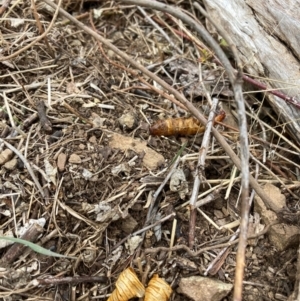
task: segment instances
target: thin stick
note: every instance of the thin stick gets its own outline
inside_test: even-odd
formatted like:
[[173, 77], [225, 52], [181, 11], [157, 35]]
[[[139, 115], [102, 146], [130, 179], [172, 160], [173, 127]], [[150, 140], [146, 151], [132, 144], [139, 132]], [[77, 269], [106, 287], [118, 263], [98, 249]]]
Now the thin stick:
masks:
[[81, 115], [78, 111], [67, 103], [67, 102], [64, 101], [60, 104], [63, 106], [67, 109], [72, 113], [83, 121], [91, 125], [92, 126], [94, 126], [93, 122], [91, 120], [87, 119], [82, 116]]
[[[291, 97], [275, 89], [276, 90], [269, 90], [268, 92], [282, 99], [298, 108], [300, 108], [300, 101], [294, 97]], [[265, 91], [266, 90], [268, 90], [268, 86], [244, 74], [243, 75], [243, 79], [248, 82], [261, 89]]]
[[32, 170], [30, 165], [24, 156], [13, 146], [11, 144], [0, 138], [0, 143], [4, 143], [6, 146], [7, 147], [15, 153], [22, 161], [26, 167], [33, 180], [37, 187], [43, 199], [45, 197], [44, 192], [33, 171]]
[[[36, 24], [38, 28], [40, 34], [42, 35], [44, 32], [44, 30], [41, 24], [39, 16], [36, 8], [35, 1], [33, 0], [31, 0], [31, 9], [32, 7], [34, 17], [36, 21]], [[53, 50], [50, 46], [46, 34], [44, 37], [44, 41], [47, 47], [49, 52], [53, 59], [55, 56]]]
[[35, 279], [32, 283], [34, 285], [54, 286], [64, 284], [76, 285], [82, 283], [98, 283], [98, 282], [102, 283], [106, 283], [108, 279], [107, 277], [103, 276], [76, 276], [74, 277], [59, 277], [61, 278], [56, 277], [39, 279]]
[[13, 128], [16, 129], [15, 123], [13, 117], [11, 113], [10, 107], [7, 100], [6, 93], [3, 93], [3, 97], [7, 113], [8, 114], [10, 123]]
[[152, 18], [148, 16], [144, 9], [140, 7], [138, 7], [138, 9], [144, 16], [149, 23], [152, 24], [153, 27], [157, 29], [168, 42], [179, 54], [183, 54], [182, 50], [177, 47], [172, 41], [165, 31], [156, 23], [152, 20]]
[[[215, 264], [219, 261], [223, 254], [227, 251], [228, 247], [228, 246], [224, 248], [223, 248], [214, 259], [209, 265], [204, 273], [204, 276], [207, 276], [209, 271], [213, 268]], [[239, 234], [240, 230], [239, 227], [237, 230], [232, 236], [229, 241], [230, 242], [235, 240]]]
[[174, 171], [177, 167], [180, 161], [180, 156], [178, 156], [171, 169], [168, 174], [165, 178], [164, 180], [153, 195], [153, 199], [152, 199], [150, 207], [148, 211], [146, 220], [146, 224], [150, 221], [153, 209], [155, 207], [156, 203], [156, 201], [159, 195], [164, 187], [171, 177], [174, 172]]
[[[171, 249], [174, 245], [176, 230], [177, 224], [177, 220], [178, 219], [174, 218], [172, 228], [170, 243], [170, 247]], [[172, 252], [169, 252], [168, 258], [171, 258]], [[175, 216], [175, 213], [174, 214]]]
[[0, 8], [0, 16], [3, 14], [8, 7], [11, 1], [12, 0], [5, 0], [2, 2], [2, 6]]
[[216, 199], [222, 189], [223, 188], [217, 188], [217, 189], [205, 197], [206, 198], [201, 199], [195, 203], [195, 207], [198, 208], [206, 204], [207, 204]]
[[241, 230], [240, 240], [237, 253], [237, 264], [235, 276], [234, 295], [233, 297], [234, 301], [242, 301], [242, 285], [244, 273], [245, 259], [245, 253], [247, 241], [247, 235], [249, 219], [249, 175], [250, 177], [249, 168], [249, 153], [247, 129], [247, 123], [241, 86], [242, 78], [242, 65], [237, 52], [236, 48], [228, 34], [212, 20], [202, 7], [196, 2], [194, 2], [194, 6], [213, 24], [218, 32], [226, 41], [229, 45], [232, 51], [238, 67], [238, 71], [235, 84], [232, 82], [235, 98], [237, 104], [239, 120], [240, 134], [241, 161], [242, 165], [242, 202], [241, 219], [240, 232]]
[[189, 247], [193, 249], [194, 243], [195, 231], [196, 215], [197, 211], [195, 206], [199, 191], [201, 181], [200, 176], [204, 179], [205, 160], [208, 149], [210, 142], [210, 136], [213, 123], [217, 107], [218, 101], [217, 97], [213, 100], [211, 109], [202, 142], [201, 147], [199, 151], [199, 155], [197, 167], [195, 172], [195, 176], [193, 188], [190, 200], [190, 211], [189, 234]]

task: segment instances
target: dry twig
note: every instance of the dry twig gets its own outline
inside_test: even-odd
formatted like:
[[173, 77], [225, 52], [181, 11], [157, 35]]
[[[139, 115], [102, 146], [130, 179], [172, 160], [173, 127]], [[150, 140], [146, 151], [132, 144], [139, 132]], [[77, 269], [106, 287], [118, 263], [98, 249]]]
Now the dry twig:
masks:
[[38, 285], [51, 286], [65, 284], [69, 284], [76, 285], [82, 283], [89, 283], [94, 282], [92, 283], [103, 282], [107, 282], [108, 278], [104, 276], [76, 276], [74, 277], [61, 277], [49, 278], [37, 279], [32, 282], [33, 285]]
[[201, 180], [205, 180], [205, 173], [204, 175], [205, 167], [205, 160], [207, 152], [209, 147], [210, 141], [210, 136], [214, 118], [216, 113], [218, 103], [218, 99], [214, 98], [212, 104], [211, 111], [209, 115], [208, 120], [200, 149], [199, 150], [199, 154], [197, 167], [195, 173], [194, 183], [192, 192], [190, 200], [190, 214], [189, 237], [189, 244], [190, 248], [193, 248], [194, 242], [195, 231], [196, 213], [197, 212], [196, 207], [196, 201], [198, 196]]
[[[25, 245], [17, 243], [14, 243], [7, 251], [3, 256], [1, 259], [1, 265], [6, 266], [7, 266], [12, 263], [15, 259], [21, 255], [27, 247]], [[35, 242], [41, 234], [43, 231], [43, 227], [37, 224], [38, 223], [33, 223], [30, 227], [20, 238], [31, 242]]]

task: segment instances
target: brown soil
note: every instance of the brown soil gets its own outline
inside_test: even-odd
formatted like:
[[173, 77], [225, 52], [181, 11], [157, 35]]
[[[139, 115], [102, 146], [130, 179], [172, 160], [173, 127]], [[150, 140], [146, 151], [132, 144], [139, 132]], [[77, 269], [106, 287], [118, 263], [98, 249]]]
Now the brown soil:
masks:
[[[106, 300], [115, 287], [116, 281], [122, 271], [131, 265], [145, 286], [155, 272], [173, 288], [172, 300], [192, 300], [179, 292], [178, 285], [182, 277], [203, 276], [209, 265], [237, 229], [238, 223], [231, 228], [224, 227], [240, 219], [240, 182], [239, 173], [228, 156], [215, 140], [211, 140], [201, 178], [199, 201], [213, 192], [213, 201], [202, 206], [197, 213], [193, 248], [188, 248], [190, 219], [189, 201], [193, 187], [199, 152], [203, 137], [201, 126], [197, 135], [150, 136], [148, 127], [159, 119], [190, 117], [189, 113], [166, 98], [167, 92], [156, 93], [162, 88], [140, 72], [135, 77], [130, 71], [132, 67], [125, 61], [67, 20], [59, 16], [47, 36], [16, 56], [1, 62], [0, 80], [1, 100], [1, 177], [0, 181], [1, 209], [0, 229], [3, 235], [22, 237], [57, 253], [77, 258], [61, 258], [42, 255], [23, 248], [12, 254], [11, 247], [1, 245], [0, 296], [4, 300]], [[155, 64], [151, 70], [182, 93], [207, 116], [211, 108], [206, 96], [220, 98], [217, 112], [226, 111], [224, 123], [214, 125], [224, 136], [235, 152], [239, 154], [238, 135], [235, 106], [230, 85], [222, 67], [217, 66], [212, 55], [202, 44], [195, 44], [190, 40], [196, 34], [187, 27], [186, 32], [171, 18], [163, 13], [147, 10], [147, 14], [164, 30], [181, 54], [176, 51], [161, 33], [150, 24], [135, 6], [117, 4], [112, 1], [85, 1], [77, 6], [65, 2], [62, 7], [92, 28], [91, 19], [98, 33], [146, 67]], [[245, 95], [248, 111], [250, 152], [256, 160], [250, 159], [250, 170], [260, 184], [270, 183], [279, 188], [291, 210], [297, 210], [300, 188], [297, 176], [299, 160], [297, 148], [262, 94], [258, 92]], [[281, 250], [273, 244], [267, 233], [251, 241], [246, 249], [246, 265], [244, 281], [244, 300], [286, 300], [294, 290], [297, 258], [297, 241]], [[28, 1], [21, 1], [5, 11], [1, 22], [2, 42], [2, 57], [12, 55], [41, 35]], [[234, 243], [206, 276], [233, 284], [236, 264], [236, 245]], [[181, 159], [176, 167], [186, 177], [173, 186], [167, 181], [154, 203], [153, 195], [174, 168], [173, 162], [179, 155]], [[48, 28], [54, 13], [42, 2], [37, 2], [38, 21], [44, 30]], [[31, 220], [44, 221], [43, 230], [35, 230], [27, 237], [24, 227]], [[259, 233], [267, 223], [252, 205], [251, 215], [259, 214], [260, 221], [250, 223], [255, 229], [251, 235]], [[134, 250], [126, 238], [139, 231], [140, 242]], [[189, 1], [183, 1], [179, 5], [192, 13]], [[4, 153], [12, 145], [18, 152]], [[175, 249], [169, 251], [172, 235]], [[147, 226], [155, 223], [153, 228], [142, 230]], [[222, 300], [233, 299], [231, 293]], [[163, 223], [156, 222], [169, 215]], [[65, 277], [64, 283], [54, 282]], [[257, 161], [262, 163], [257, 172]], [[262, 159], [266, 150], [267, 160]], [[282, 136], [290, 140], [289, 144]]]

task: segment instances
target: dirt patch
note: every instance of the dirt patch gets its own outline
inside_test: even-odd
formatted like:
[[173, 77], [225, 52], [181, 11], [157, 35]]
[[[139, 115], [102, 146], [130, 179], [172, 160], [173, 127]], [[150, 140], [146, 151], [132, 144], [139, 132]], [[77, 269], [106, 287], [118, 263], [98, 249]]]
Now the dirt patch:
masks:
[[138, 157], [143, 157], [143, 162], [144, 166], [150, 170], [155, 170], [161, 166], [164, 165], [164, 161], [165, 161], [163, 156], [147, 146], [147, 142], [143, 142], [136, 139], [134, 139], [119, 134], [113, 133], [109, 145], [112, 148], [119, 149], [123, 151], [132, 150], [137, 153]]

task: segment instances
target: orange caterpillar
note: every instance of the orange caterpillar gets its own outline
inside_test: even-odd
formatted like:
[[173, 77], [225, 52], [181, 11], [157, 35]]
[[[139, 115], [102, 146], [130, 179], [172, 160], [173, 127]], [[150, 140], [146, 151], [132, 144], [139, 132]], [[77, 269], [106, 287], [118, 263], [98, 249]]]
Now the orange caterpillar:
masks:
[[[150, 127], [149, 131], [152, 136], [170, 136], [174, 135], [181, 136], [194, 135], [198, 133], [201, 133], [205, 131], [205, 126], [201, 125], [199, 121], [196, 118], [193, 117], [189, 118], [172, 118], [164, 120], [160, 120]], [[221, 111], [215, 118], [214, 122], [219, 122], [223, 121], [226, 115], [225, 111]]]

